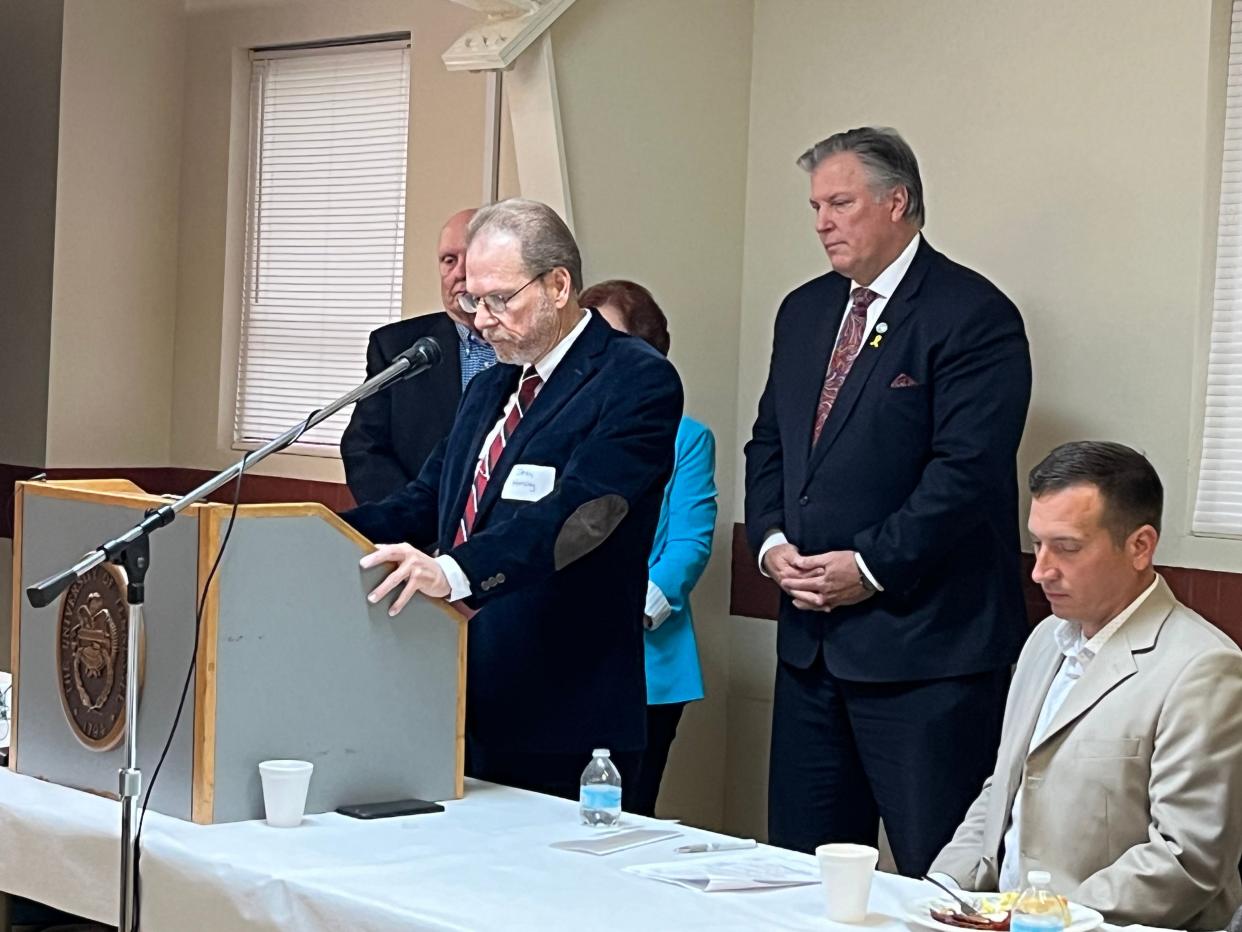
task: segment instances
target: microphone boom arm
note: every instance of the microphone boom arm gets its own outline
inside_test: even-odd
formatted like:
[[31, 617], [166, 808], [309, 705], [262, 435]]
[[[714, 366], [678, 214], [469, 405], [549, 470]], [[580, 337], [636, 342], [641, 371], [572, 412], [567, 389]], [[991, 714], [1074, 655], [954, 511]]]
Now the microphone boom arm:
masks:
[[307, 418], [171, 503], [149, 511], [140, 522], [121, 535], [90, 551], [69, 568], [28, 587], [25, 593], [31, 605], [36, 608], [48, 605], [77, 579], [95, 567], [118, 558], [132, 545], [155, 530], [171, 523], [178, 514], [236, 478], [242, 471], [290, 445], [299, 437], [343, 408], [373, 395], [399, 378], [416, 375], [438, 364], [441, 357], [440, 345], [431, 337], [424, 337], [402, 353], [384, 370], [312, 414]]

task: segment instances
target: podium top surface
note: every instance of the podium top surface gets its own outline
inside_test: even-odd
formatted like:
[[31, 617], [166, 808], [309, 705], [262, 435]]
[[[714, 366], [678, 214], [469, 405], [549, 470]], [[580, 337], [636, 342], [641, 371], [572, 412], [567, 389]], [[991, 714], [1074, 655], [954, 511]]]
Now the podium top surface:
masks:
[[[125, 479], [101, 478], [100, 479], [21, 481], [16, 484], [18, 491], [27, 494], [60, 499], [144, 509], [165, 505], [177, 499], [178, 495], [158, 495], [147, 492], [131, 481]], [[373, 543], [325, 506], [315, 502], [242, 504], [238, 508], [238, 518], [316, 517], [328, 524], [357, 545], [361, 551], [368, 552], [375, 548]], [[207, 502], [190, 505], [183, 514], [196, 515], [204, 511], [226, 516], [232, 509], [232, 505]]]

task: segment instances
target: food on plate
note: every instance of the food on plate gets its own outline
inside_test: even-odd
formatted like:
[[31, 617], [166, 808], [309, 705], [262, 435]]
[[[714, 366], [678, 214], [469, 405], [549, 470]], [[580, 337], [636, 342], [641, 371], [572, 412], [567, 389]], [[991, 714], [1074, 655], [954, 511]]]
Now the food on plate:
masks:
[[991, 894], [982, 894], [974, 905], [982, 912], [987, 913], [1008, 911], [1012, 909], [1021, 895], [1021, 891], [1010, 891], [1005, 893]]
[[[1011, 912], [1021, 894], [1019, 890], [1004, 893], [977, 895], [971, 901], [981, 915], [970, 915], [963, 913], [958, 905], [946, 901], [934, 903], [929, 910], [931, 917], [938, 922], [958, 928], [981, 930], [981, 932], [1009, 932]], [[1068, 902], [1065, 897], [1057, 896], [1058, 900], [1068, 909]]]
[[981, 930], [981, 932], [1007, 932], [1010, 928], [1010, 911], [984, 913], [980, 915], [969, 915], [962, 912], [957, 907], [931, 907], [930, 912], [931, 917], [938, 922], [958, 928]]

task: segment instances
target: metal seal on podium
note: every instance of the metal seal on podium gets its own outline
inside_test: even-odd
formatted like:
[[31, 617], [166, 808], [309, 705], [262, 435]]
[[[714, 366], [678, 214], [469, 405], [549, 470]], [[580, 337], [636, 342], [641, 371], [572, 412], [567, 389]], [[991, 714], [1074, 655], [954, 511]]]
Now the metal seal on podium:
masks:
[[[114, 748], [124, 737], [127, 681], [126, 663], [129, 614], [123, 572], [107, 563], [88, 571], [68, 587], [61, 601], [58, 624], [56, 657], [60, 699], [68, 723], [75, 737], [87, 748], [102, 752]], [[138, 669], [142, 669], [143, 649], [140, 641]]]

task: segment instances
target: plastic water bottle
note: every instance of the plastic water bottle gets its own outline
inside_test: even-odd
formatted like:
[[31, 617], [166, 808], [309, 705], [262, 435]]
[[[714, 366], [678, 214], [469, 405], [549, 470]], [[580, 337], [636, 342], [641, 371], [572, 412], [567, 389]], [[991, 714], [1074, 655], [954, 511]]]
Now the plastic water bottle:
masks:
[[580, 816], [583, 824], [604, 827], [616, 825], [621, 818], [621, 775], [611, 760], [609, 749], [594, 749], [592, 760], [582, 774], [580, 784]]
[[1060, 932], [1070, 924], [1070, 916], [1064, 902], [1050, 890], [1051, 873], [1040, 870], [1030, 870], [1027, 876], [1028, 885], [1015, 904], [1011, 913], [1010, 926], [1011, 932]]

